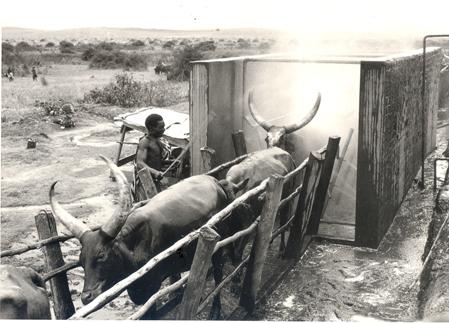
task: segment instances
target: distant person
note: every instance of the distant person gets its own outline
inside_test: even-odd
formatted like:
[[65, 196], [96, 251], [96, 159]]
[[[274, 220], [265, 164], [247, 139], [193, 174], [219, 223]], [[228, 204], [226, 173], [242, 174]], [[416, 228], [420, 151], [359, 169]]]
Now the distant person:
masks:
[[164, 145], [160, 140], [165, 130], [165, 124], [163, 118], [158, 114], [150, 114], [145, 121], [145, 126], [147, 130], [147, 134], [139, 140], [136, 156], [136, 167], [137, 172], [142, 169], [145, 168], [149, 169], [155, 181], [156, 186], [159, 192], [160, 190], [160, 181], [162, 178], [162, 169], [164, 162]]
[[37, 81], [37, 77], [38, 79], [36, 69], [33, 65], [31, 72], [32, 72], [32, 77], [33, 81]]
[[13, 69], [10, 67], [8, 67], [6, 77], [7, 75], [7, 77], [9, 81], [13, 81], [14, 79]]

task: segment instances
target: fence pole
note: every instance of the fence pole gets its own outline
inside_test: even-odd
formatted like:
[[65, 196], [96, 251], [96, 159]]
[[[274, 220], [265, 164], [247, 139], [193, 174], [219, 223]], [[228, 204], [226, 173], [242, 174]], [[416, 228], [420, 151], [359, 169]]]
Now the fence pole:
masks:
[[312, 208], [316, 195], [316, 191], [321, 173], [323, 161], [323, 157], [314, 152], [311, 152], [308, 161], [304, 177], [303, 184], [299, 197], [294, 219], [293, 220], [285, 252], [285, 258], [299, 258], [303, 248], [305, 232], [305, 228], [306, 228], [312, 212]]
[[193, 320], [196, 315], [206, 280], [208, 270], [210, 266], [212, 255], [216, 244], [220, 238], [218, 233], [208, 226], [205, 226], [200, 229], [198, 242], [190, 272], [186, 288], [185, 290], [177, 317], [178, 320]]
[[244, 134], [245, 133], [241, 130], [238, 131], [232, 134], [232, 138], [235, 151], [237, 157], [247, 154], [247, 149]]
[[211, 170], [212, 165], [212, 161], [213, 157], [215, 154], [215, 150], [211, 148], [207, 147], [202, 147], [201, 149], [200, 147], [201, 159], [202, 163], [201, 164], [201, 174], [208, 172], [210, 170]]
[[312, 208], [312, 212], [307, 231], [307, 234], [317, 234], [319, 228], [320, 220], [323, 216], [324, 206], [332, 173], [335, 160], [339, 145], [340, 140], [340, 136], [333, 136], [329, 137], [324, 161], [318, 186], [317, 188], [316, 197]]
[[270, 177], [267, 186], [265, 203], [261, 215], [261, 219], [256, 231], [256, 235], [251, 252], [246, 274], [244, 279], [242, 291], [240, 299], [240, 305], [244, 307], [248, 312], [252, 312], [255, 306], [257, 295], [261, 282], [263, 266], [271, 238], [271, 234], [280, 202], [283, 185], [283, 177], [277, 175]]
[[[50, 279], [50, 283], [54, 307], [55, 317], [59, 320], [69, 318], [75, 311], [70, 292], [66, 273], [64, 272]], [[52, 214], [44, 211], [35, 216], [35, 221], [39, 237], [39, 239], [45, 239], [53, 236], [57, 236], [56, 222]], [[46, 265], [46, 271], [49, 272], [62, 266], [65, 264], [62, 255], [59, 242], [55, 242], [47, 245], [43, 248]]]

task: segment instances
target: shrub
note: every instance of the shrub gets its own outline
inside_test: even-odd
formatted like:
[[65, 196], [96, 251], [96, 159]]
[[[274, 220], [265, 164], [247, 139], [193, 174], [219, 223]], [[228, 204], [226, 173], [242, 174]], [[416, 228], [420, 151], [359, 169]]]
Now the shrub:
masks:
[[3, 55], [7, 52], [13, 52], [14, 50], [14, 46], [11, 44], [7, 42], [2, 42], [2, 55]]
[[172, 40], [168, 40], [170, 41], [165, 42], [162, 47], [165, 49], [171, 49], [175, 46], [176, 42]]
[[117, 47], [117, 43], [113, 42], [106, 42], [104, 41], [97, 44], [95, 49], [97, 50], [112, 51]]
[[138, 106], [149, 99], [146, 97], [150, 91], [147, 85], [141, 82], [134, 80], [132, 75], [127, 73], [124, 73], [115, 75], [115, 82], [112, 82], [102, 89], [96, 88], [85, 95], [84, 100], [85, 102], [92, 103], [107, 104], [118, 105], [122, 107], [133, 107]]
[[204, 56], [198, 48], [193, 46], [188, 45], [190, 46], [186, 46], [181, 50], [176, 51], [174, 55], [174, 61], [170, 70], [167, 76], [167, 80], [173, 80], [184, 81], [189, 79], [190, 68], [189, 63], [191, 61], [200, 60], [204, 58]]
[[17, 51], [30, 51], [34, 50], [34, 47], [27, 43], [28, 42], [22, 41], [18, 43], [15, 48], [16, 48]]
[[55, 46], [56, 45], [52, 42], [48, 42], [45, 46], [47, 48], [51, 48]]
[[139, 47], [145, 46], [145, 43], [141, 40], [134, 40], [136, 41], [132, 41], [131, 44], [132, 46]]
[[73, 53], [74, 51], [74, 44], [68, 41], [67, 41], [64, 40], [59, 43], [60, 52], [63, 53]]
[[196, 48], [201, 51], [214, 51], [216, 48], [216, 46], [213, 40], [209, 40], [211, 41], [203, 41], [196, 45]]
[[251, 45], [249, 41], [241, 38], [239, 38], [237, 42], [238, 43], [238, 47], [242, 49], [247, 49], [251, 47]]
[[261, 42], [259, 45], [259, 49], [263, 50], [267, 50], [271, 48], [271, 46], [269, 42]]
[[91, 47], [90, 47], [83, 51], [83, 53], [81, 55], [81, 59], [84, 61], [88, 61], [92, 59], [95, 54], [95, 49]]
[[148, 65], [144, 57], [136, 53], [127, 53], [120, 51], [108, 51], [102, 50], [100, 51], [96, 51], [92, 57], [89, 66], [91, 68], [100, 68], [109, 69], [122, 68], [128, 71], [131, 70], [147, 70]]
[[84, 95], [84, 102], [111, 105], [116, 105], [127, 108], [152, 105], [153, 106], [168, 106], [183, 102], [188, 99], [188, 87], [183, 83], [175, 83], [161, 80], [157, 81], [141, 82], [134, 80], [132, 74], [126, 73], [115, 75], [115, 81], [101, 89], [97, 88]]

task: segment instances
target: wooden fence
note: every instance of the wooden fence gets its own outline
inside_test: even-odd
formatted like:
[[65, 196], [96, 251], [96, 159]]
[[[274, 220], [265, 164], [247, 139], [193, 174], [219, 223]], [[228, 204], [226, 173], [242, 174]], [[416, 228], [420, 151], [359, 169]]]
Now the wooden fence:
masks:
[[[194, 319], [199, 312], [203, 311], [217, 293], [235, 276], [246, 268], [239, 305], [248, 312], [252, 311], [260, 298], [262, 274], [269, 244], [282, 233], [289, 230], [289, 234], [284, 257], [296, 262], [305, 250], [312, 237], [317, 234], [319, 222], [321, 217], [332, 170], [339, 143], [340, 137], [330, 137], [326, 147], [312, 154], [295, 169], [285, 176], [274, 176], [266, 179], [258, 186], [243, 194], [215, 215], [204, 225], [178, 241], [170, 247], [149, 260], [144, 266], [100, 295], [87, 305], [75, 312], [68, 288], [66, 272], [79, 266], [79, 262], [65, 264], [58, 244], [74, 236], [58, 236], [53, 216], [50, 212], [42, 212], [36, 216], [36, 220], [40, 241], [22, 248], [0, 252], [0, 257], [10, 256], [39, 248], [44, 248], [47, 272], [44, 276], [45, 281], [50, 281], [56, 319], [81, 319], [104, 306], [124, 291], [128, 286], [151, 270], [161, 261], [198, 239], [197, 248], [190, 271], [176, 282], [158, 291], [128, 319], [138, 319], [163, 296], [168, 295], [180, 289], [185, 288], [179, 309], [177, 319], [187, 320]], [[211, 257], [219, 249], [243, 237], [256, 233], [249, 254], [211, 293], [203, 295], [207, 272], [211, 265]], [[262, 194], [264, 195], [264, 205], [261, 213], [251, 225], [229, 237], [221, 238], [213, 228], [230, 215], [233, 210], [250, 198]], [[221, 165], [206, 173], [217, 177], [220, 172], [242, 161], [246, 156], [246, 147], [236, 147], [237, 154], [243, 154], [232, 161]], [[292, 204], [292, 211], [287, 222], [281, 227], [274, 229], [275, 220], [279, 210], [288, 203]], [[283, 199], [281, 197], [284, 184], [294, 181], [296, 187], [290, 195]], [[203, 149], [203, 165], [210, 165], [211, 150]], [[241, 145], [244, 140], [238, 139], [238, 135], [234, 137], [234, 143]], [[139, 207], [147, 201], [136, 203], [133, 208]]]

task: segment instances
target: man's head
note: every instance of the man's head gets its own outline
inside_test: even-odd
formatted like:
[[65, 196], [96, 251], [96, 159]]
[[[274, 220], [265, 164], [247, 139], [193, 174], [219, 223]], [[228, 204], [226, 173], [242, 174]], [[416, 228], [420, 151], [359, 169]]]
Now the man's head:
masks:
[[148, 131], [149, 135], [156, 137], [160, 137], [163, 135], [165, 128], [165, 124], [162, 117], [158, 114], [152, 114], [147, 117], [145, 121], [145, 125]]

